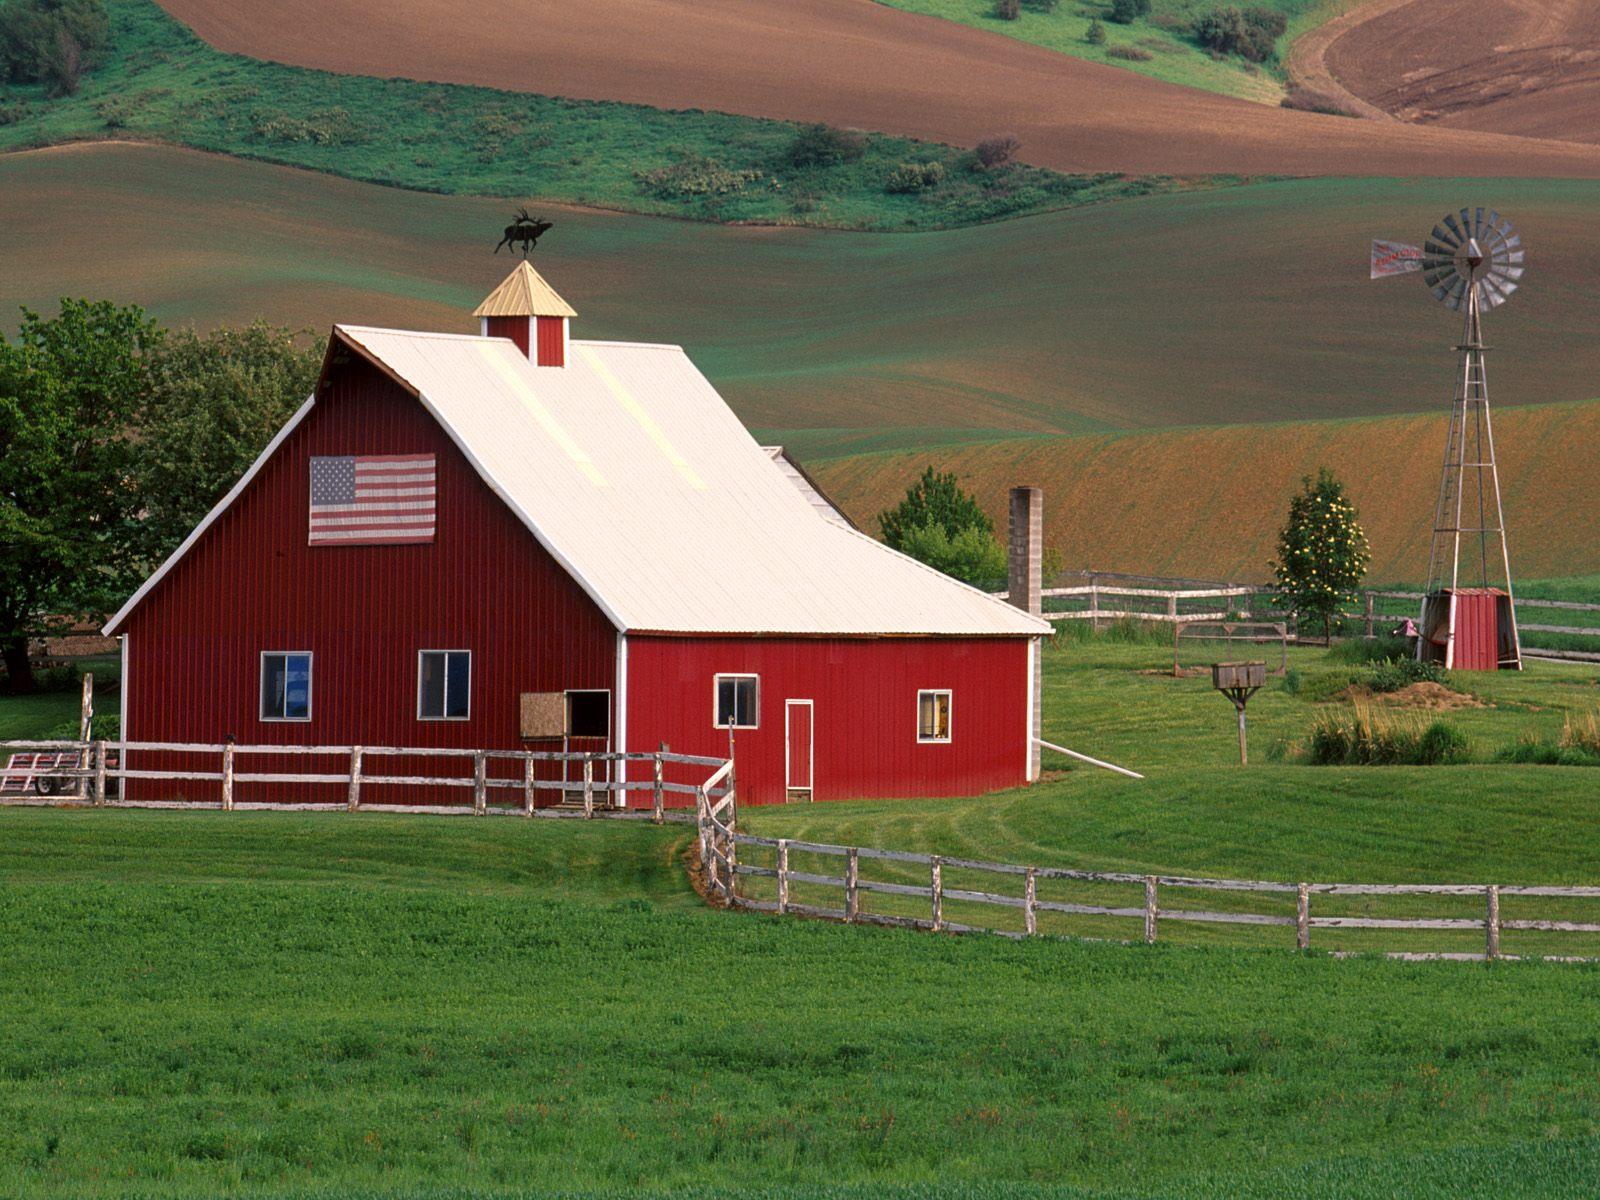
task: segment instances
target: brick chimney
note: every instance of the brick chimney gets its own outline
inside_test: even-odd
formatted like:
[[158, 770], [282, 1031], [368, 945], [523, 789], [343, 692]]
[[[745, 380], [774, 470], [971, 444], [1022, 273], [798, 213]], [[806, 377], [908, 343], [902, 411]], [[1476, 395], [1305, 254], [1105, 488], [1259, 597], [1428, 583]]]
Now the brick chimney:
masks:
[[[1011, 604], [1035, 616], [1042, 616], [1042, 561], [1043, 555], [1042, 490], [1034, 487], [1013, 487], [1010, 492], [1008, 562], [1008, 598]], [[1029, 781], [1038, 779], [1041, 767], [1041, 749], [1037, 740], [1042, 736], [1042, 647], [1035, 642], [1031, 653], [1032, 673], [1032, 722], [1029, 767]]]
[[569, 323], [576, 313], [524, 259], [472, 314], [479, 318], [481, 336], [509, 338], [537, 367], [565, 367], [570, 336]]

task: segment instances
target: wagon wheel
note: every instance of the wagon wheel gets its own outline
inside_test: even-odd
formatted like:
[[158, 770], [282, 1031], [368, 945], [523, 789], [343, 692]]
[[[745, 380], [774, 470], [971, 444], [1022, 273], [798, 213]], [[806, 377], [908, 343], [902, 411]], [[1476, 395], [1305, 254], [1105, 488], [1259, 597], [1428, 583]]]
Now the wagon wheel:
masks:
[[56, 794], [59, 788], [59, 781], [49, 776], [39, 776], [34, 781], [34, 786], [40, 796], [52, 796]]

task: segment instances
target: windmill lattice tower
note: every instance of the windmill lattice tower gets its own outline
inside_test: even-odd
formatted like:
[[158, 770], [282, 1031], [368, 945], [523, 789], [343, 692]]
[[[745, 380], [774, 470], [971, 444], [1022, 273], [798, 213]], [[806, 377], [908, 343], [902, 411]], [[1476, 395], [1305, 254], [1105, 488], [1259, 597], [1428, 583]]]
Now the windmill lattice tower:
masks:
[[1464, 316], [1455, 391], [1432, 532], [1428, 579], [1422, 606], [1418, 660], [1439, 662], [1448, 669], [1520, 669], [1522, 663], [1489, 403], [1482, 313], [1503, 303], [1516, 290], [1524, 272], [1525, 250], [1509, 221], [1480, 207], [1449, 214], [1435, 227], [1423, 248], [1385, 241], [1373, 241], [1372, 279], [1419, 272], [1434, 298]]

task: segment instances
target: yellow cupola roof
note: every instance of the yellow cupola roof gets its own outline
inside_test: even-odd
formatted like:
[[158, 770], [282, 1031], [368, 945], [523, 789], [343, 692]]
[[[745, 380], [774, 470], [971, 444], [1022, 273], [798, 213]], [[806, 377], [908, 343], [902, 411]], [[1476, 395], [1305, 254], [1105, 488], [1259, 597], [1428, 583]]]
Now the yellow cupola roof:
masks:
[[524, 259], [484, 300], [473, 313], [473, 317], [575, 317], [578, 313]]

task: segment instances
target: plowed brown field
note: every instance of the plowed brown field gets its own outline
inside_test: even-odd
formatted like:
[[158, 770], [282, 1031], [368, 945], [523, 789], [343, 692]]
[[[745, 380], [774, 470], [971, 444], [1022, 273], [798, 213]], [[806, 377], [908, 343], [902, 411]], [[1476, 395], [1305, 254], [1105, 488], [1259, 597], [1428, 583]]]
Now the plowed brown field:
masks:
[[[1455, 317], [1428, 300], [1418, 280], [1367, 281], [1366, 240], [1372, 233], [1415, 238], [1452, 205], [1488, 203], [1515, 215], [1531, 249], [1527, 286], [1490, 320], [1494, 394], [1504, 404], [1581, 400], [1600, 393], [1593, 279], [1600, 275], [1600, 237], [1592, 226], [1600, 185], [1585, 182], [1306, 180], [1155, 197], [935, 234], [845, 234], [799, 229], [732, 228], [579, 210], [552, 211], [557, 226], [538, 248], [539, 266], [579, 310], [579, 336], [681, 342], [751, 426], [814, 454], [1019, 436], [1412, 412], [1449, 396]], [[504, 221], [503, 202], [402, 191], [197, 152], [131, 145], [100, 145], [0, 156], [0, 328], [15, 327], [18, 303], [49, 311], [62, 293], [140, 302], [166, 322], [235, 323], [258, 316], [324, 331], [335, 321], [468, 331], [470, 310], [509, 268], [489, 247]]]
[[[1011, 442], [890, 455], [870, 455], [810, 464], [812, 473], [864, 528], [876, 529], [875, 514], [895, 503], [930, 462], [959, 474], [1003, 527], [1009, 486], [1030, 485], [1045, 489], [1046, 545], [1061, 552], [1065, 567], [1204, 578], [1264, 579], [1290, 496], [1303, 477], [1326, 465], [1346, 481], [1373, 549], [1370, 577], [1379, 581], [1418, 580], [1426, 575], [1429, 535], [1446, 432], [1447, 404], [1433, 414], [1339, 422], [1309, 422]], [[1495, 427], [1512, 567], [1523, 577], [1553, 577], [1600, 572], [1600, 511], [1593, 482], [1600, 476], [1600, 402], [1499, 411]]]
[[396, 0], [380, 5], [371, 0], [163, 0], [164, 7], [220, 49], [340, 72], [476, 84], [558, 95], [826, 122], [966, 145], [994, 132], [1016, 132], [1029, 162], [1064, 170], [1239, 174], [1600, 177], [1600, 148], [1321, 116], [1232, 100], [1080, 60], [998, 35], [857, 0], [610, 0], [605, 4], [528, 4], [523, 0]]
[[1416, 0], [1396, 5], [1393, 0], [1380, 0], [1348, 18], [1349, 28], [1327, 46], [1324, 59], [1333, 76], [1354, 94], [1403, 120], [1447, 128], [1600, 143], [1600, 5], [1591, 0]]

